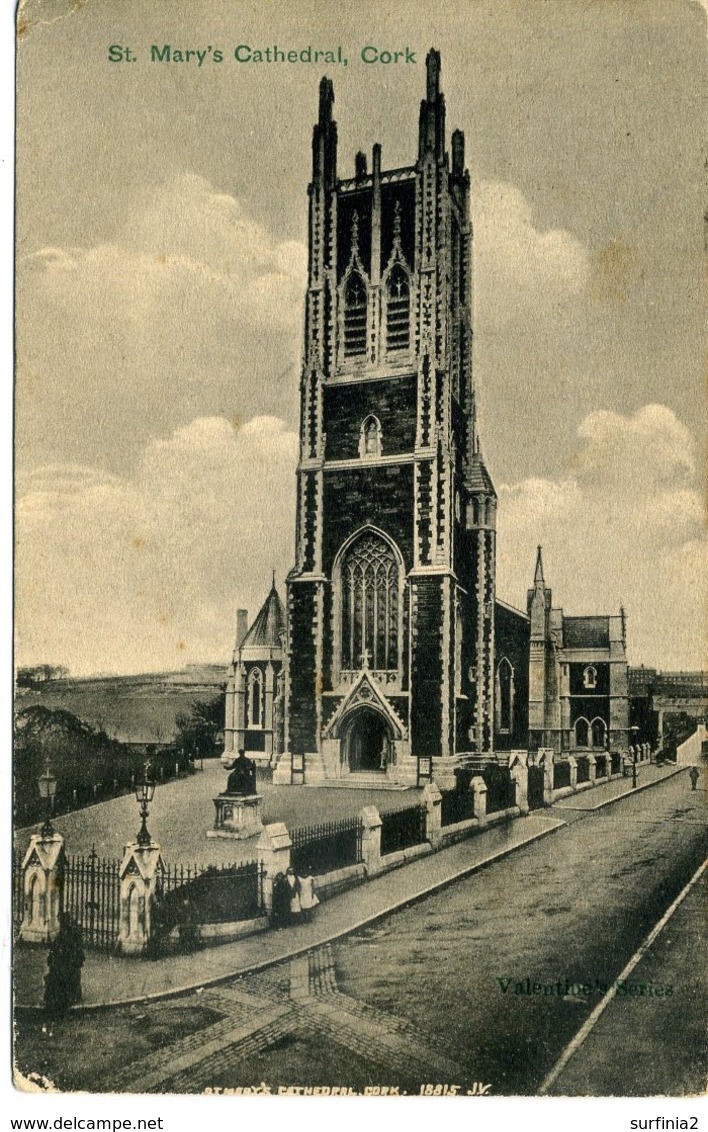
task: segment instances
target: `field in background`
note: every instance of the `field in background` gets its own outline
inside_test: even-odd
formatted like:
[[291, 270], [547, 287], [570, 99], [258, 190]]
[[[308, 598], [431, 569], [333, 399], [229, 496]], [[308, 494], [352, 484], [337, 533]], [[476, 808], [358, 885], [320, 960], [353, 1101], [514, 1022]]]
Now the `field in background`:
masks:
[[180, 672], [122, 676], [115, 676], [53, 680], [33, 688], [21, 688], [16, 691], [15, 708], [17, 712], [39, 703], [51, 710], [62, 709], [105, 731], [109, 737], [126, 742], [167, 743], [176, 735], [176, 718], [183, 713], [188, 713], [194, 701], [213, 699], [222, 694], [226, 676], [226, 667], [217, 665], [194, 665]]

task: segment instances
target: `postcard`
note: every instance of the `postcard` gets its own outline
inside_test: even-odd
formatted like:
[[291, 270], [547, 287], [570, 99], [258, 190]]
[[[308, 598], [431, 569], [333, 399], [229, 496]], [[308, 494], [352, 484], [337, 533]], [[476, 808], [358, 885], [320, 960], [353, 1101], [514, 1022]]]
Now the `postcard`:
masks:
[[[664, 1128], [693, 1128], [708, 1069], [705, 926], [708, 666], [706, 659], [705, 156], [707, 9], [695, 0], [393, 3], [253, 5], [235, 0], [21, 0], [16, 17], [15, 629], [13, 922], [14, 1084], [19, 1093], [254, 1098], [671, 1098]], [[146, 1114], [133, 1127], [164, 1127]]]

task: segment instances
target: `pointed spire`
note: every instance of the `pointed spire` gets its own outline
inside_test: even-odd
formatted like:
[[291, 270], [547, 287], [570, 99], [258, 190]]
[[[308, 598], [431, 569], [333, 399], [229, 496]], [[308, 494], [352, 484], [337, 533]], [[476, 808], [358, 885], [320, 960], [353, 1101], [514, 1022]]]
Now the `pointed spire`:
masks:
[[272, 570], [272, 590], [276, 590], [276, 584], [275, 580], [276, 572], [274, 568]]
[[440, 90], [441, 62], [440, 52], [432, 47], [426, 58], [426, 97], [421, 103], [419, 125], [419, 160], [423, 159], [426, 153], [433, 153], [438, 161], [444, 160], [445, 140], [445, 106], [444, 97]]
[[537, 548], [537, 555], [534, 579], [535, 586], [544, 586], [545, 584], [544, 579], [542, 557], [542, 548], [539, 544]]

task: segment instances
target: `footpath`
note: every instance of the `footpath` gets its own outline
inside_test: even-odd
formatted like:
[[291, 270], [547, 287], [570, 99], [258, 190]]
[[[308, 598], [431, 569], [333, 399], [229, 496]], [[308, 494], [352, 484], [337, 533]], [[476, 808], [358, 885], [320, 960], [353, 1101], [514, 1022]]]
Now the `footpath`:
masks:
[[[630, 778], [597, 785], [560, 801], [551, 807], [486, 828], [472, 837], [354, 887], [320, 904], [313, 921], [275, 931], [271, 930], [227, 944], [207, 948], [188, 955], [176, 955], [152, 961], [108, 956], [88, 950], [82, 974], [83, 1002], [77, 1011], [166, 998], [220, 983], [296, 957], [353, 932], [378, 919], [407, 906], [562, 827], [580, 815], [569, 811], [593, 811], [681, 772], [677, 768], [642, 765], [639, 787], [633, 791]], [[16, 1009], [42, 1007], [43, 981], [46, 970], [46, 948], [16, 947], [13, 964]]]

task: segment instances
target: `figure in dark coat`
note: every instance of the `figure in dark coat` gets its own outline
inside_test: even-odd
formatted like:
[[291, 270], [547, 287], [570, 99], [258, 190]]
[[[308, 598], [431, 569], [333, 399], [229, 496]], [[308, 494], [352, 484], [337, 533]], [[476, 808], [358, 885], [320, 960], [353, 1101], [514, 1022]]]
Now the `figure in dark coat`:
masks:
[[273, 884], [272, 907], [272, 926], [277, 929], [286, 926], [290, 921], [290, 892], [288, 883], [284, 874], [280, 872], [274, 877]]
[[694, 792], [697, 788], [697, 784], [700, 772], [696, 766], [692, 766], [689, 772], [689, 777], [691, 782], [692, 790]]
[[59, 932], [50, 945], [47, 961], [48, 969], [45, 978], [44, 1005], [51, 1032], [54, 1022], [65, 1015], [72, 1005], [81, 1001], [82, 996], [81, 981], [81, 969], [85, 961], [81, 930], [66, 911], [59, 914]]

